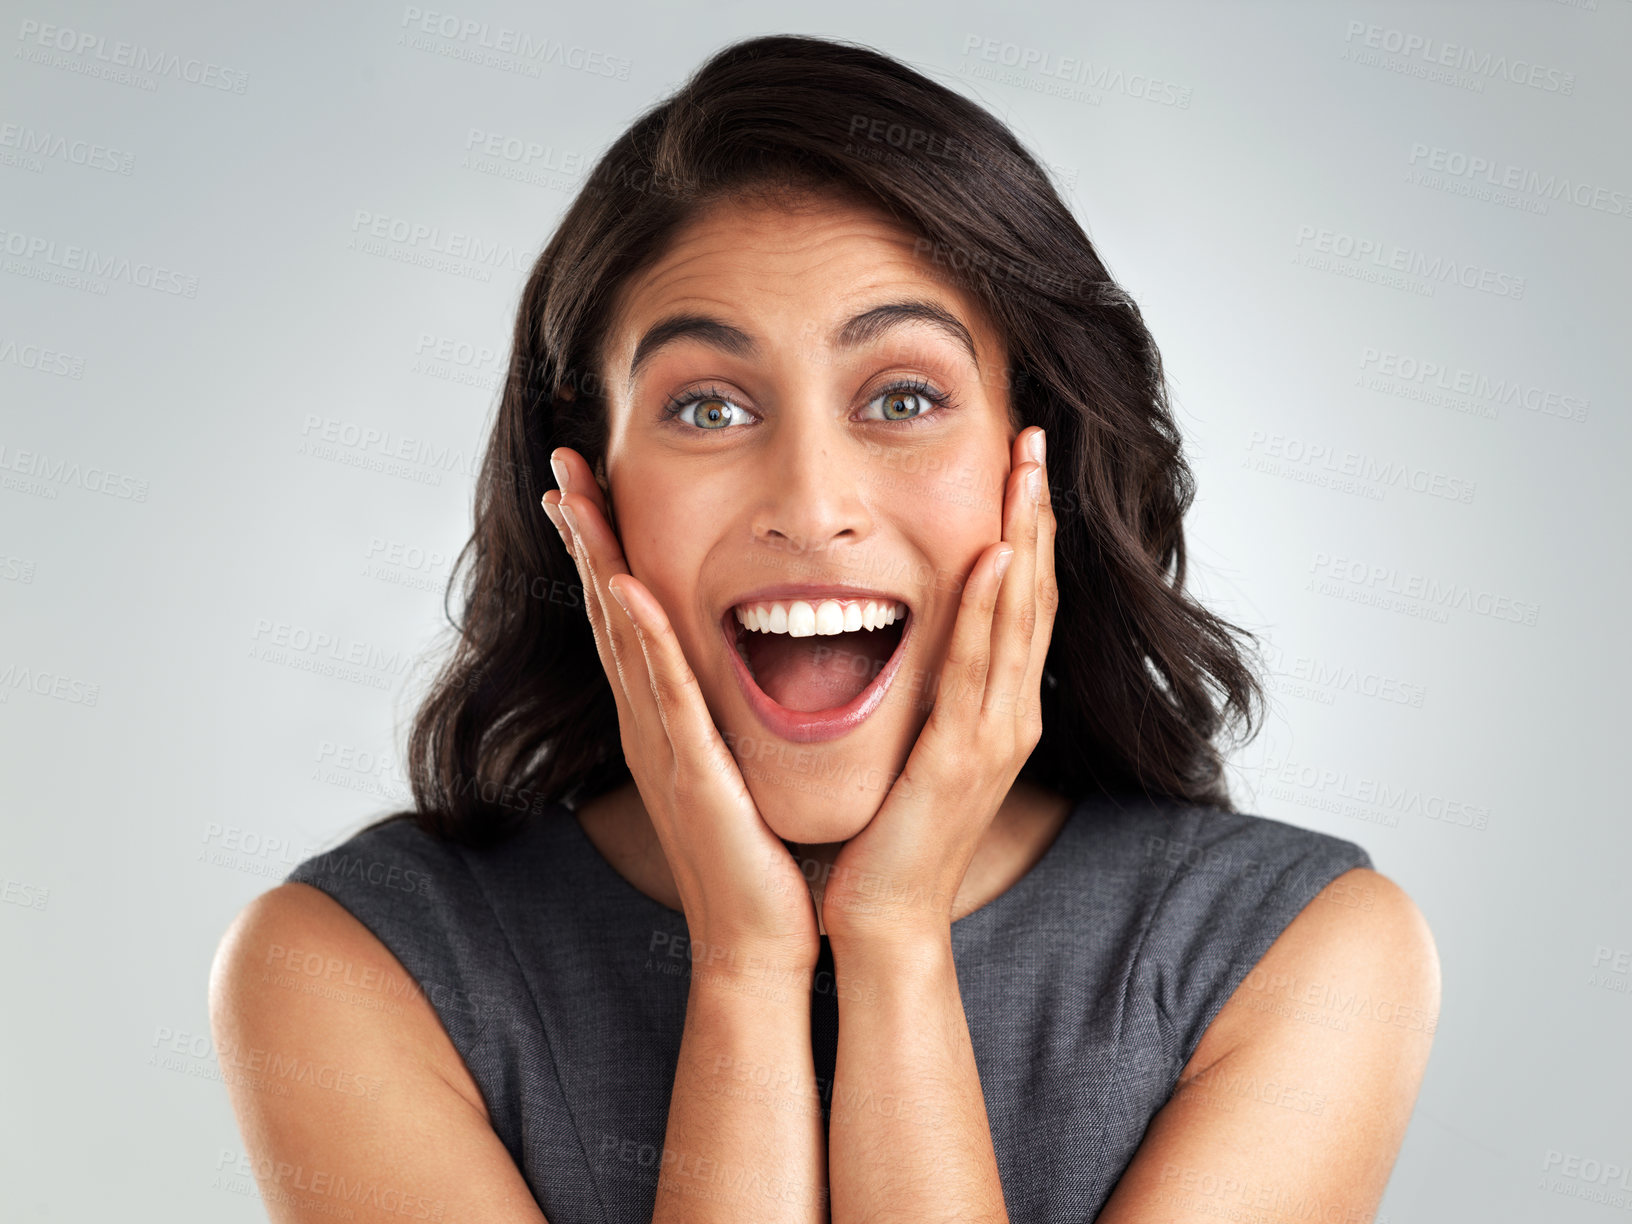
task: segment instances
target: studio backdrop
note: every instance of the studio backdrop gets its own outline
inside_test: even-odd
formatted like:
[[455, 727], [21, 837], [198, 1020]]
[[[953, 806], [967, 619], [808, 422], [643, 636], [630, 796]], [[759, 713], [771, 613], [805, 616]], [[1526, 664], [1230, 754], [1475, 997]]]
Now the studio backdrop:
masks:
[[[608, 141], [724, 43], [756, 33], [803, 32], [859, 41], [894, 55], [996, 112], [1041, 160], [1159, 342], [1198, 492], [1187, 522], [1191, 587], [1211, 609], [1262, 636], [1271, 707], [1264, 731], [1231, 762], [1238, 807], [1359, 842], [1420, 906], [1438, 942], [1444, 989], [1432, 1059], [1378, 1220], [1601, 1221], [1632, 1205], [1632, 844], [1625, 785], [1628, 282], [1632, 282], [1631, 7], [1625, 0], [1459, 4], [1169, 2], [1040, 6], [740, 5], [386, 4], [6, 3], [0, 81], [0, 756], [0, 1214], [9, 1221], [265, 1219], [211, 1038], [206, 987], [215, 946], [233, 915], [302, 860], [408, 801], [403, 735], [444, 635], [450, 565], [470, 532], [473, 482], [506, 367], [518, 292], [542, 245]], [[1318, 1024], [1387, 1022], [1388, 1000], [1298, 999]], [[884, 157], [909, 147], [913, 133], [863, 125], [854, 140]]]

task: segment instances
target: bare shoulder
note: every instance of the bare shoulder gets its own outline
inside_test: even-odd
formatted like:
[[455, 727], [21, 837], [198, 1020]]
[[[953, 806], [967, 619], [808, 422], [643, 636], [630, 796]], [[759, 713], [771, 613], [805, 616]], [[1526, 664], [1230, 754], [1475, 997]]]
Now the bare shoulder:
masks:
[[1204, 1035], [1181, 1077], [1181, 1082], [1219, 1061], [1244, 1040], [1262, 1041], [1324, 1025], [1336, 1031], [1350, 1031], [1363, 1019], [1368, 1029], [1417, 1032], [1430, 1040], [1437, 1026], [1441, 981], [1437, 948], [1426, 920], [1411, 897], [1389, 877], [1369, 868], [1353, 868], [1336, 877], [1292, 920], [1240, 985]]
[[270, 1218], [281, 1221], [329, 1219], [342, 1206], [357, 1220], [470, 1217], [536, 1224], [544, 1219], [515, 1163], [492, 1129], [482, 1097], [429, 1000], [388, 948], [346, 909], [318, 888], [287, 882], [253, 899], [235, 918], [220, 940], [209, 981], [210, 1020], [223, 1075]]
[[1217, 1214], [1209, 1188], [1228, 1183], [1256, 1186], [1279, 1201], [1322, 1201], [1343, 1218], [1370, 1219], [1382, 1195], [1407, 1128], [1431, 1049], [1440, 1005], [1440, 966], [1431, 930], [1416, 904], [1393, 880], [1369, 868], [1355, 868], [1336, 877], [1295, 917], [1250, 971], [1209, 1026], [1100, 1217], [1104, 1224], [1133, 1224], [1153, 1219], [1200, 1222]]
[[252, 1027], [266, 1036], [296, 1036], [309, 1032], [349, 1032], [375, 1041], [388, 1036], [390, 1048], [412, 1056], [425, 1068], [437, 1072], [460, 1097], [486, 1120], [488, 1115], [480, 1093], [429, 1000], [393, 954], [357, 918], [320, 889], [301, 883], [284, 883], [255, 898], [237, 915], [220, 942], [211, 978], [211, 1018]]

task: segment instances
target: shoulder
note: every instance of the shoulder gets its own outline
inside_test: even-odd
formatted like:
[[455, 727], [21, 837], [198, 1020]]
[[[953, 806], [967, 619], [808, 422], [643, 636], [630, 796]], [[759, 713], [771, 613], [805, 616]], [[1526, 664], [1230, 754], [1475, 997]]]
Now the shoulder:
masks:
[[292, 870], [287, 878], [337, 895], [410, 897], [430, 902], [440, 890], [459, 890], [468, 874], [458, 847], [430, 835], [411, 819], [398, 817], [368, 826], [332, 848], [311, 855]]
[[210, 972], [209, 1011], [216, 1056], [244, 1142], [241, 1171], [253, 1173], [276, 1219], [316, 1219], [341, 1205], [359, 1220], [470, 1218], [518, 1223], [544, 1221], [513, 1150], [500, 1138], [481, 1092], [442, 1025], [442, 1016], [392, 951], [340, 903], [308, 884], [288, 881], [249, 901], [223, 934]]
[[[1135, 923], [1130, 983], [1153, 1010], [1171, 1068], [1184, 1067], [1221, 1008], [1281, 934], [1316, 897], [1351, 871], [1375, 872], [1368, 852], [1355, 842], [1267, 817], [1164, 798], [1152, 798], [1099, 806], [1090, 814], [1098, 829], [1096, 850], [1113, 862], [1130, 922]], [[1332, 895], [1343, 896], [1356, 884], [1354, 878], [1340, 883]]]
[[[210, 974], [210, 1013], [219, 1051], [301, 1049], [318, 1052], [348, 1049], [345, 1060], [356, 1068], [388, 1047], [401, 1052], [422, 1069], [429, 1070], [485, 1117], [483, 1100], [427, 993], [387, 945], [342, 904], [308, 883], [286, 882], [252, 899], [234, 918], [219, 942]], [[397, 1077], [401, 1069], [382, 1061], [375, 1066], [376, 1079]], [[372, 1046], [373, 1056], [352, 1051], [352, 1044]], [[359, 1082], [360, 1096], [370, 1096], [366, 1074]]]
[[1177, 1205], [1186, 1219], [1200, 1219], [1209, 1206], [1195, 1171], [1227, 1168], [1240, 1184], [1274, 1187], [1277, 1200], [1336, 1204], [1359, 1219], [1372, 1218], [1410, 1120], [1431, 1049], [1440, 1001], [1439, 964], [1431, 933], [1417, 906], [1399, 885], [1370, 867], [1353, 867], [1334, 876], [1276, 931], [1261, 956], [1244, 958], [1209, 988], [1230, 991], [1153, 1119], [1100, 1217], [1106, 1224], [1168, 1216]]
[[[290, 871], [285, 882], [319, 892], [335, 903], [355, 927], [360, 927], [391, 954], [420, 993], [427, 997], [458, 1050], [467, 1055], [494, 1035], [489, 1022], [505, 1012], [510, 996], [523, 989], [510, 939], [494, 908], [493, 873], [513, 852], [514, 844], [479, 853], [428, 833], [411, 819], [399, 818], [371, 825], [330, 849], [312, 855]], [[502, 895], [513, 900], [519, 883], [501, 882]], [[527, 861], [511, 864], [526, 879], [533, 879]]]
[[1332, 1042], [1362, 1059], [1365, 1048], [1390, 1065], [1410, 1063], [1398, 1057], [1401, 1042], [1418, 1047], [1424, 1060], [1436, 1028], [1441, 995], [1441, 975], [1437, 947], [1426, 919], [1408, 893], [1390, 878], [1368, 867], [1354, 867], [1336, 876], [1295, 915], [1239, 981], [1203, 1035], [1181, 1075], [1182, 1083], [1244, 1048], [1288, 1046], [1315, 1051]]
[[1175, 886], [1192, 889], [1210, 883], [1253, 876], [1267, 878], [1299, 862], [1317, 868], [1325, 863], [1372, 866], [1367, 851], [1352, 841], [1249, 812], [1231, 811], [1163, 796], [1121, 795], [1079, 799], [1074, 815], [1088, 858], [1102, 870], [1145, 881], [1146, 891], [1156, 896]]
[[304, 885], [327, 895], [390, 950], [418, 982], [451, 988], [462, 978], [488, 976], [502, 971], [508, 949], [487, 894], [472, 869], [469, 853], [463, 847], [429, 834], [410, 819], [400, 818], [371, 825], [331, 848], [311, 855], [289, 872], [286, 882]]

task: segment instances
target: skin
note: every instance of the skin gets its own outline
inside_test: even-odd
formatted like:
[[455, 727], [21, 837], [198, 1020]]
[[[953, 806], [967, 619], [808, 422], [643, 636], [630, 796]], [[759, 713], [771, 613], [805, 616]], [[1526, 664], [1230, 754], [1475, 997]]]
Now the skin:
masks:
[[[1002, 892], [1047, 848], [1065, 813], [1062, 797], [1014, 783], [1041, 730], [1037, 693], [1054, 611], [1053, 516], [1046, 491], [1027, 497], [1035, 428], [1014, 433], [1003, 394], [1001, 346], [970, 303], [912, 259], [911, 240], [875, 214], [829, 199], [794, 210], [733, 204], [704, 215], [624, 297], [605, 365], [623, 372], [640, 329], [680, 304], [731, 319], [765, 346], [753, 361], [688, 341], [662, 353], [615, 399], [604, 488], [570, 449], [545, 505], [579, 567], [596, 644], [614, 692], [633, 784], [579, 811], [587, 833], [633, 884], [684, 913], [693, 941], [721, 954], [694, 966], [664, 1148], [676, 1161], [659, 1180], [653, 1220], [1007, 1220], [1002, 1189], [951, 953], [950, 922]], [[1425, 1068], [1439, 1005], [1439, 965], [1427, 924], [1405, 893], [1378, 872], [1341, 875], [1288, 926], [1202, 1036], [1098, 1220], [1106, 1224], [1213, 1220], [1245, 1210], [1258, 1219], [1371, 1219], [1387, 1181]], [[422, 993], [391, 1013], [290, 989], [265, 967], [287, 948], [380, 975], [402, 972], [387, 949], [330, 897], [292, 883], [257, 897], [226, 933], [211, 973], [211, 1019], [218, 1049], [256, 1049], [340, 1068], [390, 1091], [379, 1101], [295, 1083], [286, 1096], [226, 1077], [271, 1219], [323, 1220], [321, 1197], [291, 1194], [262, 1169], [293, 1166], [391, 1185], [445, 1207], [445, 1217], [535, 1223], [543, 1218], [492, 1128], [480, 1092]], [[927, 704], [901, 685], [861, 729], [805, 758], [730, 750], [764, 735], [728, 673], [715, 618], [737, 591], [781, 580], [833, 581], [902, 591], [921, 620], [907, 663], [922, 677], [958, 676]], [[981, 364], [958, 370], [958, 348], [919, 326], [846, 354], [824, 344], [832, 324], [868, 304], [933, 296], [969, 326]], [[841, 1019], [830, 1137], [815, 1106], [809, 984], [824, 926], [833, 947]], [[654, 402], [705, 380], [732, 391], [760, 420], [696, 442], [656, 430]], [[899, 371], [957, 385], [959, 414], [920, 428], [855, 419]], [[1309, 998], [1377, 1001], [1340, 1028]], [[809, 781], [890, 778], [812, 797]], [[790, 848], [832, 870], [816, 884]], [[884, 883], [885, 904], [868, 904], [867, 881]], [[399, 1218], [362, 1204], [358, 1220]], [[1009, 548], [1014, 559], [1000, 582], [994, 563]]]
[[[625, 287], [605, 351], [603, 378], [610, 389], [606, 506], [631, 573], [658, 604], [701, 688], [709, 716], [737, 751], [738, 767], [773, 833], [796, 843], [837, 844], [853, 838], [873, 817], [927, 720], [958, 607], [960, 587], [980, 557], [998, 543], [1017, 430], [1009, 419], [1003, 344], [970, 299], [914, 254], [912, 236], [878, 216], [838, 202], [805, 200], [797, 209], [725, 203], [679, 234], [659, 262]], [[773, 743], [740, 694], [717, 623], [720, 612], [749, 589], [780, 581], [836, 582], [899, 593], [912, 608], [915, 627], [904, 664], [883, 704], [859, 730], [833, 742], [801, 745]], [[924, 325], [904, 325], [874, 344], [842, 352], [826, 343], [831, 329], [868, 305], [925, 298], [946, 306], [972, 333], [980, 367], [953, 340]], [[657, 352], [631, 381], [627, 376], [637, 340], [653, 322], [686, 309], [717, 316], [756, 336], [763, 354], [751, 359], [687, 338]], [[960, 407], [946, 411], [917, 396], [914, 422], [885, 420], [877, 395], [899, 377], [918, 376], [955, 395]], [[657, 417], [668, 397], [707, 387], [730, 394], [733, 420], [715, 428]], [[564, 448], [556, 456], [569, 472], [582, 459]]]
[[[768, 829], [796, 847], [819, 910], [828, 880], [865, 880], [864, 841], [837, 864], [841, 847], [872, 821], [930, 715], [965, 583], [976, 562], [1001, 539], [1006, 494], [1031, 460], [1011, 420], [1002, 341], [975, 303], [915, 253], [913, 234], [843, 201], [805, 198], [792, 207], [725, 206], [677, 236], [663, 259], [625, 288], [604, 361], [604, 385], [619, 389], [610, 406], [606, 473], [604, 505], [590, 510], [617, 539], [629, 569], [658, 604], [703, 695], [709, 719], [738, 751], [734, 761]], [[775, 743], [744, 701], [717, 626], [719, 612], [744, 591], [776, 581], [834, 582], [900, 593], [916, 622], [899, 673], [879, 709], [854, 733], [824, 744]], [[1069, 811], [1066, 797], [1008, 778], [992, 785], [993, 814], [966, 866], [969, 876], [945, 884], [957, 918], [1002, 892], [1045, 851]], [[634, 784], [582, 808], [584, 827], [620, 869], [677, 908], [678, 895]], [[843, 352], [821, 343], [841, 321], [874, 304], [909, 299], [942, 303], [970, 330], [976, 357], [933, 328], [907, 324], [870, 346]], [[685, 309], [718, 316], [756, 335], [764, 355], [745, 359], [692, 340], [676, 342], [625, 379], [638, 339], [651, 323]], [[733, 396], [733, 423], [707, 431], [700, 424], [658, 423], [656, 405], [704, 386]], [[901, 376], [916, 376], [953, 395], [959, 407], [946, 411], [918, 397], [916, 425], [881, 419], [879, 393]], [[1028, 551], [1013, 586], [1052, 598], [1052, 512], [1039, 517], [1050, 539], [1043, 565]], [[563, 447], [555, 453], [561, 475], [588, 471], [581, 457]], [[1045, 625], [1026, 660], [1040, 669], [1048, 639]], [[560, 495], [544, 498], [553, 521]]]

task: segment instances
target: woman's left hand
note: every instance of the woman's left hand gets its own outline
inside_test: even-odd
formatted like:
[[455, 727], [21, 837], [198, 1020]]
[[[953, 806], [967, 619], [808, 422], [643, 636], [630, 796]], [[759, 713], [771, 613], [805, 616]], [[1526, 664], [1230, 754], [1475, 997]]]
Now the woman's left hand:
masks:
[[[822, 923], [835, 942], [899, 941], [910, 948], [926, 937], [944, 941], [951, 925], [954, 899], [980, 842], [1042, 734], [1041, 681], [1058, 601], [1054, 569], [1055, 518], [1051, 509], [1040, 427], [1016, 437], [1005, 501], [1002, 538], [978, 556], [967, 579], [931, 713], [903, 769], [874, 818], [839, 850], [822, 890]], [[1026, 485], [1036, 472], [1039, 491], [1035, 501]], [[1009, 553], [1008, 571], [999, 575], [996, 562]]]

